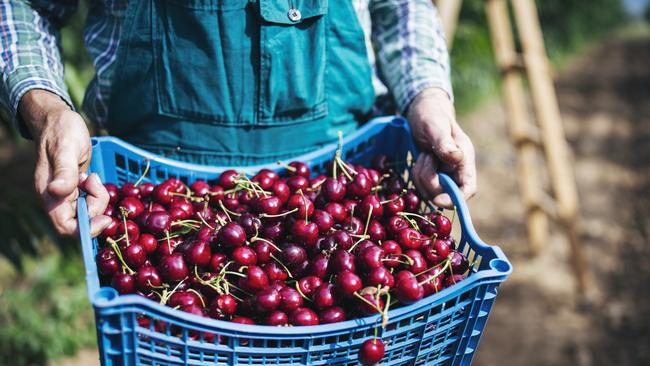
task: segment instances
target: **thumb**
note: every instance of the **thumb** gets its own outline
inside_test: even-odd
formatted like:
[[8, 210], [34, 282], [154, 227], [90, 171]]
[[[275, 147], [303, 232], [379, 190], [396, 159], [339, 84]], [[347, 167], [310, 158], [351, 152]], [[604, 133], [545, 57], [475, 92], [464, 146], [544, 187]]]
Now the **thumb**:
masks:
[[63, 198], [69, 195], [77, 188], [79, 181], [79, 175], [78, 158], [72, 148], [64, 148], [55, 152], [49, 156], [52, 172], [52, 178], [48, 186], [48, 192], [52, 195], [59, 198]]
[[463, 159], [463, 153], [452, 137], [451, 131], [447, 130], [448, 131], [438, 131], [438, 134], [434, 134], [432, 150], [433, 154], [442, 162], [449, 165], [455, 165], [461, 163]]

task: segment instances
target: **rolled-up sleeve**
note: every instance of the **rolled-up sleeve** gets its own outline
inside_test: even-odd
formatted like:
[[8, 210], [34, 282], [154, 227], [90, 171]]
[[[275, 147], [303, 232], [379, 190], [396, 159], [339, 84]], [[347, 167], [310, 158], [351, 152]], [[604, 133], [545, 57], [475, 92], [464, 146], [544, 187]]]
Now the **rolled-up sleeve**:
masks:
[[377, 70], [381, 79], [391, 92], [400, 111], [405, 113], [410, 103], [417, 94], [425, 89], [433, 87], [443, 89], [453, 100], [453, 94], [450, 77], [449, 56], [441, 20], [436, 9], [431, 0], [371, 0], [369, 6], [372, 24], [372, 41], [377, 59]]
[[58, 95], [72, 107], [72, 103], [67, 91], [64, 80], [63, 67], [59, 44], [59, 22], [77, 6], [69, 1], [65, 1], [63, 6], [52, 0], [46, 8], [39, 8], [31, 2], [20, 0], [0, 0], [0, 74], [2, 78], [0, 88], [0, 101], [7, 108], [22, 134], [28, 136], [26, 129], [20, 121], [17, 111], [20, 100], [24, 94], [33, 89], [42, 89], [50, 91]]

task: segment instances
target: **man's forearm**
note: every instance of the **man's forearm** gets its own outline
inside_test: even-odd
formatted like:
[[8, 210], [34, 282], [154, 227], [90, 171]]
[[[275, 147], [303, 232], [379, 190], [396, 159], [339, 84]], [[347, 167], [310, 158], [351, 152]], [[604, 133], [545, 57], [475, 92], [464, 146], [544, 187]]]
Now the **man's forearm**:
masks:
[[47, 121], [48, 115], [64, 110], [70, 110], [70, 106], [58, 95], [48, 91], [39, 89], [33, 89], [24, 94], [20, 101], [18, 108], [18, 113], [32, 137], [37, 141], [40, 137], [41, 133], [44, 126]]
[[[0, 83], [0, 102], [5, 105], [16, 122], [22, 134], [29, 137], [29, 127], [22, 123], [21, 115], [18, 110], [24, 96], [30, 91], [36, 89], [46, 90], [58, 96], [59, 101], [64, 101], [68, 106], [72, 105], [66, 89], [63, 77], [63, 67], [59, 50], [57, 46], [57, 32], [49, 18], [42, 15], [34, 9], [32, 3], [25, 0], [15, 0], [11, 1], [0, 1]], [[55, 9], [63, 5], [51, 5]]]
[[432, 88], [443, 89], [453, 101], [450, 77], [449, 57], [441, 21], [434, 6], [430, 0], [371, 0], [370, 7], [373, 27], [372, 38], [376, 53], [378, 70], [382, 79], [392, 93], [401, 112], [405, 113], [413, 98], [424, 90]]

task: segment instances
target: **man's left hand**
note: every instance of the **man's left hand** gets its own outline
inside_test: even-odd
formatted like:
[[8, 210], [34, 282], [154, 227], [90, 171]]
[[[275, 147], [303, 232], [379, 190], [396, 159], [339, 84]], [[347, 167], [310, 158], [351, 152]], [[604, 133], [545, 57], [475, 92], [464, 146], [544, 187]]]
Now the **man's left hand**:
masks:
[[439, 170], [448, 173], [458, 185], [466, 200], [470, 198], [475, 194], [477, 189], [474, 147], [470, 139], [456, 122], [454, 106], [446, 92], [437, 88], [429, 88], [419, 93], [410, 104], [407, 114], [414, 138], [420, 149], [420, 154], [412, 170], [413, 180], [420, 193], [425, 197], [432, 200], [435, 205], [448, 208], [454, 207], [449, 195], [444, 193], [437, 174]]

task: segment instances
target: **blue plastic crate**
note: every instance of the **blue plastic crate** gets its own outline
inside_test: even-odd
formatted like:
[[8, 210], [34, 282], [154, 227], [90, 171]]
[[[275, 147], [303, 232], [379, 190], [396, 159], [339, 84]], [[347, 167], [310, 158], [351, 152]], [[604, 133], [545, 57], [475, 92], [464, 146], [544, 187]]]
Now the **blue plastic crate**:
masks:
[[[286, 327], [254, 326], [203, 318], [170, 308], [136, 295], [119, 296], [113, 288], [100, 286], [95, 259], [98, 242], [89, 236], [89, 220], [85, 199], [79, 199], [78, 214], [89, 298], [95, 310], [100, 359], [103, 365], [357, 365], [358, 349], [365, 340], [374, 335], [374, 329], [382, 322], [378, 315], [333, 324], [303, 327]], [[381, 365], [466, 365], [470, 364], [497, 293], [497, 287], [513, 270], [500, 248], [486, 245], [475, 232], [466, 206], [455, 183], [446, 175], [440, 174], [441, 183], [456, 206], [462, 232], [458, 249], [477, 264], [465, 280], [411, 305], [391, 310], [387, 327], [379, 332], [386, 345], [386, 353]], [[197, 179], [214, 180], [226, 167], [211, 167], [194, 165], [162, 158], [112, 137], [101, 137], [92, 139], [93, 154], [89, 171], [98, 173], [103, 182], [119, 184], [139, 179], [149, 159], [150, 169], [146, 179], [155, 183], [174, 176], [189, 183]], [[417, 154], [406, 121], [395, 117], [376, 118], [344, 139], [343, 157], [350, 161], [367, 165], [375, 154], [382, 153], [399, 161]], [[333, 144], [294, 159], [308, 163], [316, 172], [324, 170], [325, 163], [334, 156], [338, 144]], [[276, 164], [236, 169], [253, 172], [265, 167], [280, 171]], [[151, 320], [149, 326], [140, 326], [137, 319], [144, 316]]]

